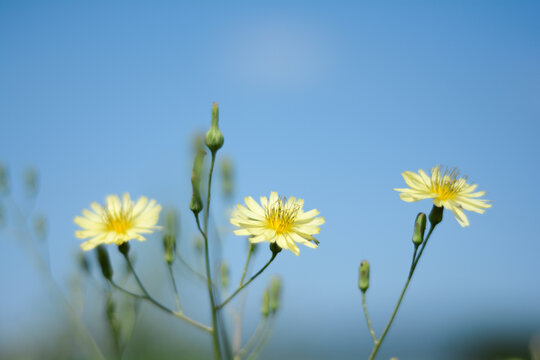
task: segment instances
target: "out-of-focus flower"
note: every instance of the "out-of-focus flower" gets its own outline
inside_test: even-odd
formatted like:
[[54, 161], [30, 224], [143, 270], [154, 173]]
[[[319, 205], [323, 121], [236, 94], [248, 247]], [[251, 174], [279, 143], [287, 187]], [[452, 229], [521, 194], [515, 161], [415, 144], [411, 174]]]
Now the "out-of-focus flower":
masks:
[[149, 201], [147, 197], [141, 196], [134, 205], [129, 195], [127, 193], [123, 195], [123, 203], [117, 195], [107, 196], [105, 208], [94, 201], [90, 206], [93, 211], [83, 210], [83, 217], [79, 216], [75, 217], [74, 222], [84, 230], [75, 231], [75, 236], [79, 238], [89, 238], [91, 239], [81, 244], [81, 248], [85, 251], [90, 250], [101, 244], [113, 244], [120, 245], [130, 240], [135, 239], [142, 241], [147, 240], [140, 234], [147, 233], [153, 233], [154, 230], [160, 228], [157, 224], [161, 208], [154, 199]]
[[269, 198], [263, 196], [260, 198], [261, 206], [251, 197], [244, 198], [247, 208], [239, 203], [234, 210], [230, 222], [241, 229], [233, 231], [237, 235], [243, 235], [250, 236], [249, 241], [252, 243], [257, 243], [265, 241], [272, 243], [276, 243], [280, 248], [287, 249], [298, 255], [300, 251], [296, 243], [302, 244], [315, 249], [319, 243], [312, 235], [320, 233], [320, 227], [325, 221], [323, 217], [317, 217], [319, 211], [315, 209], [305, 212], [303, 210], [304, 199], [288, 198], [279, 198], [277, 192], [272, 192]]
[[431, 171], [431, 175], [429, 178], [423, 170], [419, 170], [417, 174], [410, 171], [403, 172], [402, 175], [406, 183], [411, 188], [397, 189], [393, 189], [400, 192], [400, 197], [403, 201], [412, 202], [430, 198], [433, 199], [433, 204], [438, 207], [443, 207], [452, 211], [459, 224], [463, 227], [469, 226], [469, 222], [463, 210], [473, 211], [479, 213], [484, 213], [484, 209], [492, 207], [487, 200], [477, 198], [485, 195], [485, 191], [479, 191], [475, 192], [477, 184], [468, 184], [465, 177], [459, 177], [459, 172], [456, 168], [441, 172], [440, 166], [435, 166]]

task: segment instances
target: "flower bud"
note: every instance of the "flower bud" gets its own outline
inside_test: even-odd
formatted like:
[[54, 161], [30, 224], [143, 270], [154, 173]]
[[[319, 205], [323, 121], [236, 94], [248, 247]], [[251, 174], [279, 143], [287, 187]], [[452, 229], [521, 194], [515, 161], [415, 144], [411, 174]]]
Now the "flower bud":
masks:
[[262, 314], [264, 318], [268, 317], [268, 316], [270, 312], [270, 304], [269, 306], [270, 300], [270, 292], [268, 288], [266, 288], [263, 294], [263, 299], [261, 309]]
[[426, 215], [423, 213], [419, 213], [416, 218], [415, 223], [412, 240], [415, 246], [417, 247], [423, 242], [424, 238], [424, 234], [426, 226]]
[[107, 297], [106, 306], [106, 315], [109, 322], [113, 323], [115, 320], [116, 304], [113, 297], [109, 294]]
[[229, 283], [229, 267], [227, 263], [226, 262], [222, 262], [221, 265], [221, 285], [223, 289], [226, 289], [228, 287]]
[[105, 310], [105, 314], [110, 327], [114, 334], [114, 338], [118, 337], [120, 330], [120, 324], [118, 321], [116, 314], [116, 303], [111, 293], [107, 297], [106, 305]]
[[82, 252], [78, 254], [78, 262], [79, 266], [81, 269], [85, 274], [89, 274], [91, 269], [91, 266], [89, 261], [85, 253]]
[[443, 217], [443, 212], [444, 208], [433, 205], [432, 209], [429, 215], [429, 220], [431, 224], [432, 228], [438, 224], [442, 221]]
[[4, 164], [0, 163], [0, 194], [6, 194], [9, 192], [9, 188], [8, 171]]
[[191, 180], [193, 193], [190, 203], [190, 210], [196, 215], [202, 210], [203, 206], [200, 191], [200, 187], [201, 175], [205, 153], [202, 147], [195, 156], [194, 163]]
[[169, 265], [172, 264], [175, 258], [176, 244], [176, 239], [175, 235], [171, 234], [165, 234], [163, 237], [164, 256], [166, 261]]
[[281, 292], [282, 288], [282, 283], [280, 278], [276, 276], [275, 276], [271, 278], [270, 291], [270, 300], [269, 302], [270, 310], [272, 314], [276, 313], [280, 305]]
[[130, 246], [128, 242], [121, 243], [123, 244], [118, 245], [118, 249], [121, 254], [125, 257], [127, 258], [128, 254], [129, 254]]
[[214, 155], [223, 145], [224, 139], [223, 135], [218, 126], [219, 114], [218, 104], [214, 101], [212, 109], [212, 119], [210, 128], [206, 134], [205, 138], [205, 142], [207, 146], [211, 151]]
[[103, 275], [107, 280], [111, 280], [112, 278], [113, 272], [109, 257], [106, 248], [102, 245], [101, 245], [96, 248], [97, 259], [101, 269]]
[[165, 233], [168, 234], [172, 235], [177, 236], [179, 232], [179, 220], [178, 215], [176, 210], [171, 208], [166, 212], [165, 217]]
[[273, 255], [273, 256], [277, 256], [278, 253], [282, 251], [282, 249], [276, 242], [272, 242], [271, 244], [270, 242], [270, 250], [272, 251]]
[[367, 260], [363, 260], [360, 265], [359, 270], [359, 280], [358, 284], [359, 288], [363, 293], [366, 292], [369, 287], [370, 266], [368, 261]]
[[36, 234], [37, 238], [41, 240], [45, 240], [47, 236], [47, 221], [44, 215], [43, 214], [39, 214], [34, 220], [33, 225], [35, 235]]
[[25, 189], [28, 195], [30, 196], [34, 196], [37, 194], [38, 188], [38, 176], [36, 170], [33, 168], [28, 168], [25, 172], [24, 177], [24, 181]]

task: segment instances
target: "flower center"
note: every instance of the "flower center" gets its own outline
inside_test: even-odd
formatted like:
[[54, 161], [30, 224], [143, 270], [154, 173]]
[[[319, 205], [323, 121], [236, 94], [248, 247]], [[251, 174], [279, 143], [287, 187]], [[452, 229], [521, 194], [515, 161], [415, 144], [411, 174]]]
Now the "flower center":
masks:
[[127, 213], [122, 213], [117, 214], [113, 214], [107, 213], [107, 217], [106, 222], [108, 231], [113, 231], [119, 234], [126, 234], [127, 230], [131, 228], [132, 226], [131, 220]]
[[281, 234], [289, 232], [294, 224], [296, 218], [300, 207], [296, 205], [289, 208], [285, 208], [283, 204], [286, 204], [286, 199], [285, 197], [282, 199], [278, 199], [275, 203], [271, 205], [266, 209], [265, 209], [266, 227], [275, 231], [276, 233]]
[[438, 167], [436, 167], [432, 173], [431, 185], [430, 190], [437, 195], [437, 198], [442, 201], [447, 200], [453, 200], [462, 190], [465, 183], [466, 183], [464, 178], [459, 178], [459, 171], [455, 168], [449, 170], [445, 170], [442, 176]]

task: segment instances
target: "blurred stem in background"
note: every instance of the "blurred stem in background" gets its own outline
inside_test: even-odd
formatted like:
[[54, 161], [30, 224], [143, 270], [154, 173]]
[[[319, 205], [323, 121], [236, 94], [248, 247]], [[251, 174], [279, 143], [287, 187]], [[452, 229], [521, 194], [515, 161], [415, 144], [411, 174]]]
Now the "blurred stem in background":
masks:
[[[45, 216], [41, 214], [36, 217], [33, 224], [34, 236], [29, 224], [29, 217], [33, 211], [36, 197], [38, 193], [38, 174], [33, 168], [29, 168], [25, 173], [25, 178], [24, 185], [26, 195], [31, 199], [31, 205], [28, 212], [23, 212], [20, 206], [11, 195], [7, 169], [4, 165], [0, 164], [0, 199], [5, 210], [5, 217], [9, 214], [13, 215], [14, 226], [12, 227], [14, 238], [19, 239], [21, 244], [26, 248], [34, 262], [39, 274], [43, 276], [48, 287], [59, 301], [58, 302], [64, 304], [69, 318], [74, 327], [76, 333], [83, 342], [87, 344], [93, 358], [100, 359], [105, 359], [95, 341], [71, 304], [66, 298], [60, 286], [52, 274], [48, 258], [48, 248], [46, 240], [47, 232], [46, 220]], [[44, 250], [40, 251], [38, 243], [34, 239], [36, 236], [44, 245]], [[9, 225], [9, 221], [5, 221], [5, 225]]]

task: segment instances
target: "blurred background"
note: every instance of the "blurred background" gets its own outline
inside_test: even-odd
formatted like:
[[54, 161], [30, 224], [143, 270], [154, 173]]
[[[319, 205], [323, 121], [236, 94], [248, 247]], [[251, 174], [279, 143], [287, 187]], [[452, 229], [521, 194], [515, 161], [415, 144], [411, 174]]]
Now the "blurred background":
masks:
[[[223, 197], [218, 176], [212, 219], [215, 233], [222, 234], [223, 256], [230, 263], [232, 284], [237, 284], [246, 254], [246, 238], [233, 236], [227, 210], [246, 196], [268, 196], [271, 191], [303, 198], [307, 209], [317, 208], [325, 218], [316, 251], [302, 246], [300, 257], [285, 251], [248, 290], [244, 334], [246, 341], [260, 319], [261, 294], [273, 273], [284, 281], [283, 303], [260, 359], [366, 359], [372, 345], [362, 311], [356, 273], [361, 259], [370, 259], [372, 269], [368, 305], [377, 334], [383, 330], [405, 281], [412, 253], [411, 234], [416, 213], [430, 210], [431, 202], [404, 203], [392, 188], [405, 186], [400, 174], [406, 170], [429, 169], [438, 164], [456, 166], [492, 200], [493, 207], [483, 215], [468, 213], [471, 226], [463, 229], [448, 212], [430, 242], [379, 357], [383, 359], [532, 359], [530, 348], [540, 333], [540, 234], [538, 209], [540, 86], [540, 3], [536, 1], [387, 1], [223, 2], [133, 1], [0, 1], [0, 161], [7, 170], [10, 191], [0, 201], [0, 359], [94, 359], [88, 344], [73, 334], [81, 322], [108, 358], [111, 338], [105, 325], [103, 292], [95, 262], [90, 279], [83, 276], [78, 261], [81, 240], [75, 238], [73, 218], [94, 201], [103, 203], [107, 194], [145, 195], [180, 213], [180, 250], [201, 270], [193, 240], [196, 230], [189, 209], [193, 133], [209, 128], [212, 101], [220, 103], [220, 125], [226, 141], [217, 158], [229, 157], [235, 167], [233, 196]], [[123, 359], [210, 358], [211, 337], [141, 303]], [[140, 276], [164, 303], [175, 304], [165, 274], [160, 233], [132, 246]], [[203, 285], [180, 265], [176, 269], [186, 312], [208, 324], [207, 295]], [[265, 263], [269, 252], [262, 246], [254, 258], [253, 271]], [[116, 249], [110, 248], [113, 265], [120, 275], [124, 266]], [[30, 245], [26, 229], [37, 224], [38, 236]], [[28, 168], [39, 174], [33, 190]]]

